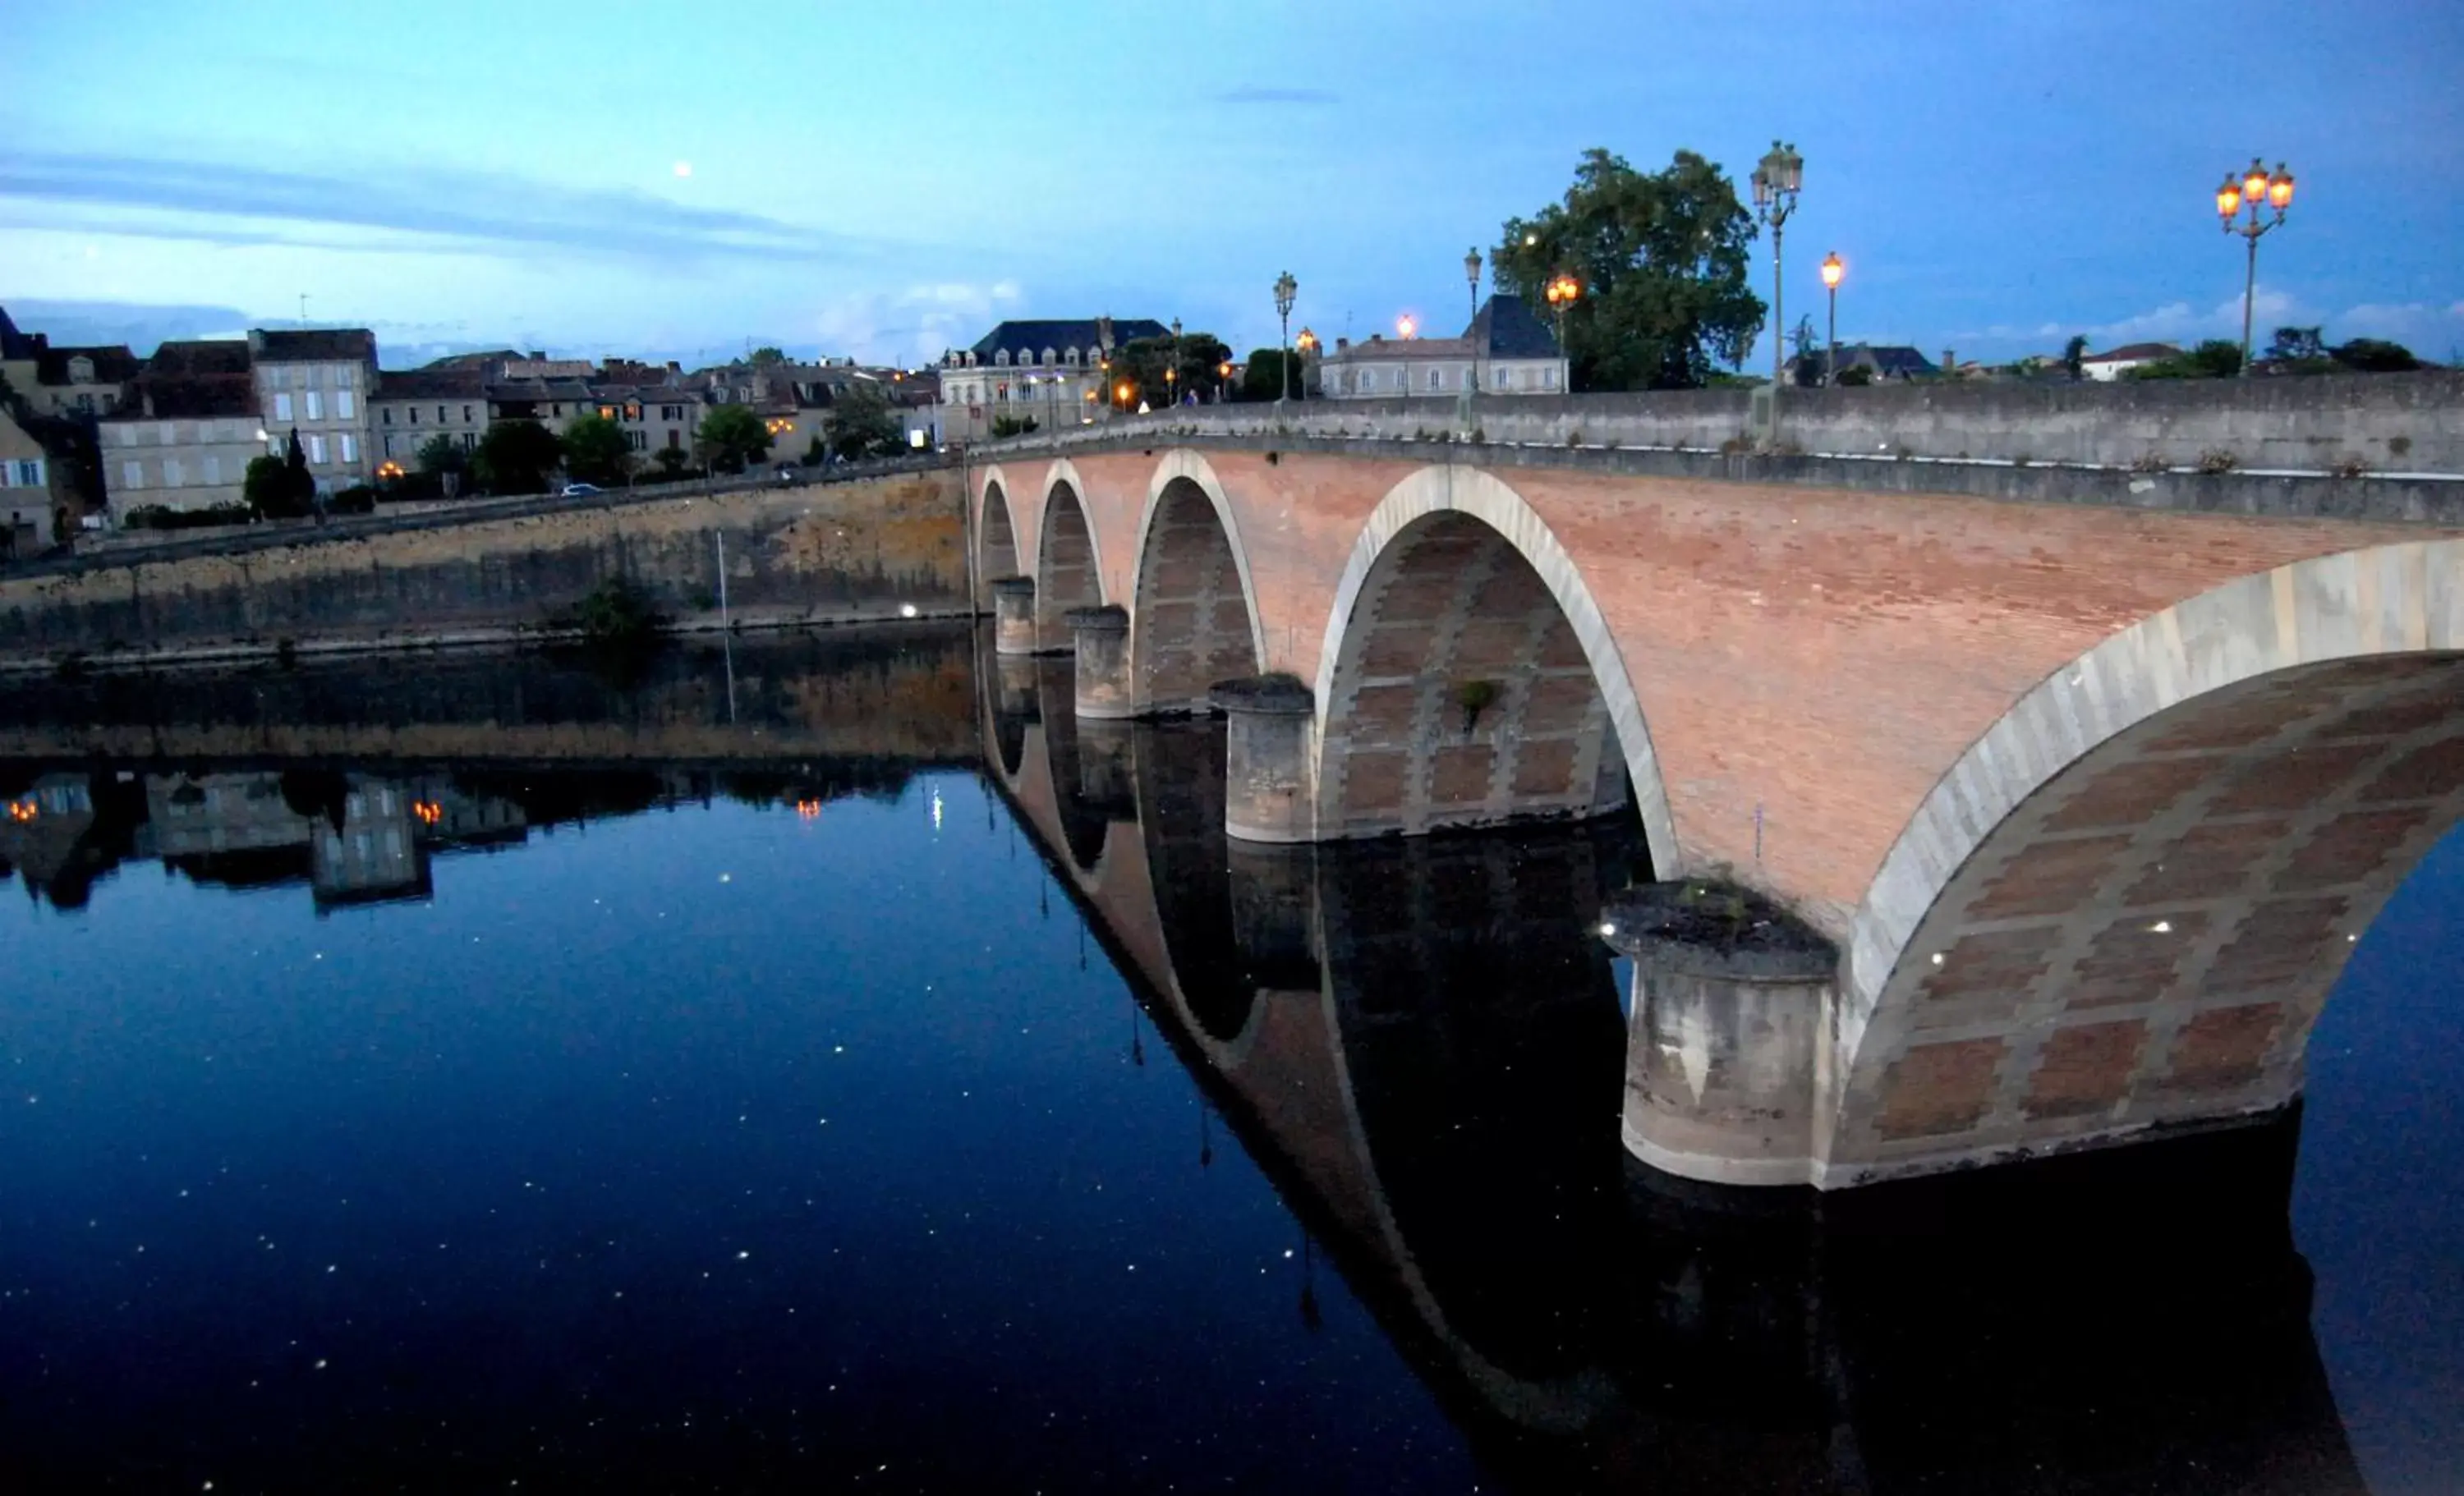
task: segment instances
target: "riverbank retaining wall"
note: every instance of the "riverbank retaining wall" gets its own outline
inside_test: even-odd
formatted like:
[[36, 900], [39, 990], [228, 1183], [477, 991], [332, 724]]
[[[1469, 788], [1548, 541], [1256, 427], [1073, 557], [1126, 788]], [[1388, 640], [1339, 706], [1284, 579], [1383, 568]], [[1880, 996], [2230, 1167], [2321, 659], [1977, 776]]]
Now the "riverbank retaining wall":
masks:
[[601, 584], [626, 578], [677, 625], [716, 627], [724, 602], [729, 621], [755, 627], [964, 612], [967, 608], [961, 480], [956, 468], [847, 481], [626, 502], [376, 532], [308, 536], [276, 543], [246, 535], [168, 557], [99, 557], [0, 579], [0, 670], [53, 669], [71, 655], [109, 664], [517, 638], [556, 630]]

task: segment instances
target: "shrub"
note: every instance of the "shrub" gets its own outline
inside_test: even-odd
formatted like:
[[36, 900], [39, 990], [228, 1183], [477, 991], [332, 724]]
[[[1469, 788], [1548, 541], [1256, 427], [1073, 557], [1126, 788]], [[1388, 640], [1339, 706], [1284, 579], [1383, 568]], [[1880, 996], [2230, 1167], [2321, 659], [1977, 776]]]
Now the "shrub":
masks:
[[2141, 455], [2130, 464], [2130, 471], [2143, 473], [2159, 473], [2167, 471], [2170, 465], [2161, 453], [2151, 451]]
[[2212, 449], [2201, 453], [2196, 465], [2200, 473], [2210, 474], [2221, 474], [2230, 473], [2237, 467], [2238, 459], [2232, 451], [2221, 449]]
[[355, 485], [340, 491], [332, 495], [327, 506], [330, 513], [337, 515], [364, 515], [373, 513], [379, 496], [377, 489], [367, 485]]
[[162, 505], [140, 506], [122, 517], [122, 528], [168, 531], [248, 524], [253, 517], [249, 505], [226, 503], [191, 509], [177, 509]]
[[655, 637], [667, 627], [668, 618], [657, 610], [648, 592], [628, 578], [620, 576], [605, 579], [571, 609], [563, 621], [593, 644], [629, 644]]
[[1873, 370], [1868, 366], [1859, 364], [1851, 366], [1840, 371], [1836, 380], [1837, 385], [1847, 387], [1862, 387], [1870, 385], [1873, 381]]

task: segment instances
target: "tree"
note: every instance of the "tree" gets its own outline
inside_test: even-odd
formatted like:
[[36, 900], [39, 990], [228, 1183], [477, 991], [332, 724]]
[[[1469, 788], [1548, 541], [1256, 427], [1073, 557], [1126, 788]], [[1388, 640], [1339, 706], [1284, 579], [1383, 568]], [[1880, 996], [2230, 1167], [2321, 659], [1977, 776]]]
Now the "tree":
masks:
[[[1296, 351], [1262, 347], [1249, 355], [1237, 398], [1248, 402], [1273, 401], [1288, 392], [1289, 398], [1300, 398], [1304, 392], [1305, 362], [1301, 354]], [[1279, 375], [1278, 363], [1284, 364]]]
[[573, 480], [605, 486], [626, 484], [633, 473], [634, 462], [627, 435], [619, 423], [594, 413], [576, 419], [568, 425], [561, 440], [565, 470]]
[[1827, 359], [1816, 357], [1817, 339], [1809, 317], [1802, 318], [1789, 339], [1795, 352], [1793, 382], [1798, 387], [1816, 387], [1821, 384]]
[[765, 345], [753, 351], [747, 361], [752, 367], [760, 368], [788, 362], [783, 351], [778, 347]]
[[[1133, 409], [1142, 401], [1155, 408], [1170, 405], [1191, 390], [1210, 391], [1222, 383], [1219, 367], [1230, 358], [1230, 348], [1212, 334], [1193, 331], [1176, 340], [1170, 337], [1133, 340], [1113, 351], [1109, 377], [1116, 394], [1123, 383], [1131, 386], [1125, 404]], [[1165, 377], [1177, 369], [1177, 379]]]
[[2300, 364], [2323, 362], [2327, 357], [2322, 339], [2323, 327], [2316, 326], [2307, 328], [2285, 326], [2277, 328], [2265, 356], [2270, 363], [2277, 364]]
[[420, 473], [437, 476], [466, 472], [469, 465], [469, 452], [450, 435], [439, 433], [418, 447], [414, 460]]
[[562, 458], [562, 449], [556, 435], [536, 420], [518, 418], [493, 422], [473, 454], [472, 466], [479, 482], [495, 495], [517, 495], [542, 493]]
[[846, 461], [895, 454], [900, 449], [902, 427], [886, 391], [871, 380], [854, 380], [838, 389], [823, 424], [829, 450]]
[[2363, 372], [2409, 372], [2422, 367], [2420, 361], [2403, 345], [2388, 341], [2363, 338], [2352, 340], [2333, 350], [2333, 358], [2347, 368]]
[[1669, 167], [1642, 174], [1609, 150], [1595, 148], [1586, 153], [1563, 200], [1529, 218], [1508, 219], [1493, 264], [1498, 283], [1542, 310], [1548, 282], [1561, 273], [1575, 276], [1582, 293], [1564, 321], [1575, 388], [1694, 387], [1705, 384], [1716, 363], [1740, 365], [1765, 322], [1766, 307], [1748, 288], [1749, 248], [1754, 236], [1754, 223], [1720, 168], [1690, 150], [1676, 151]]
[[2185, 354], [2138, 366], [2128, 371], [2125, 377], [2136, 380], [2231, 379], [2240, 373], [2241, 352], [2238, 343], [2228, 340], [2206, 340]]
[[696, 434], [715, 468], [727, 473], [741, 473], [748, 464], [765, 458], [773, 441], [762, 418], [747, 405], [725, 405], [715, 407], [703, 421]]
[[301, 517], [310, 512], [308, 502], [298, 494], [293, 471], [284, 457], [268, 454], [252, 458], [244, 473], [243, 496], [251, 511], [260, 518]]
[[654, 459], [661, 480], [671, 481], [684, 477], [689, 471], [690, 459], [687, 453], [676, 448], [662, 447], [655, 451]]
[[2083, 363], [2089, 341], [2082, 335], [2074, 335], [2066, 343], [2061, 361], [2062, 366], [2071, 382], [2080, 382], [2084, 377]]

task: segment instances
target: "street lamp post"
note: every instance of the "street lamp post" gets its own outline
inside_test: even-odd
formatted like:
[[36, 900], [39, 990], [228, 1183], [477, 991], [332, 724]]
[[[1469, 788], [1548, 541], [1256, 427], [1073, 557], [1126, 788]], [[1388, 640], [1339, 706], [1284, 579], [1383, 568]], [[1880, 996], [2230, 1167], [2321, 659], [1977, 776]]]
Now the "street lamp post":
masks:
[[1307, 362], [1313, 355], [1318, 347], [1318, 340], [1311, 329], [1304, 325], [1295, 344], [1301, 360], [1303, 377], [1300, 392], [1302, 398], [1307, 399]]
[[1774, 275], [1773, 323], [1774, 341], [1772, 387], [1774, 421], [1782, 380], [1782, 360], [1785, 338], [1784, 308], [1781, 259], [1784, 224], [1795, 205], [1801, 184], [1802, 157], [1791, 146], [1774, 140], [1773, 148], [1763, 158], [1750, 177], [1757, 217], [1772, 232]]
[[1824, 384], [1827, 387], [1837, 382], [1837, 293], [1844, 275], [1844, 265], [1835, 252], [1830, 252], [1821, 264], [1820, 273], [1828, 294], [1828, 349], [1824, 373]]
[[[1472, 323], [1476, 325], [1479, 301], [1478, 292], [1483, 263], [1483, 258], [1475, 245], [1468, 250], [1463, 261], [1469, 292], [1469, 298]], [[1479, 387], [1478, 373], [1481, 349], [1474, 347], [1470, 350], [1471, 360], [1465, 386], [1466, 393], [1476, 393]], [[1471, 330], [1467, 324], [1467, 338]]]
[[[2281, 161], [2271, 177], [2260, 159], [2256, 157], [2238, 182], [2230, 172], [2216, 192], [2216, 205], [2224, 232], [2240, 234], [2246, 239], [2247, 258], [2243, 329], [2239, 373], [2243, 378], [2251, 374], [2256, 246], [2259, 238], [2270, 230], [2282, 225], [2294, 194], [2295, 179]], [[2273, 219], [2261, 220], [2261, 206], [2273, 207]], [[2237, 213], [2247, 203], [2248, 220], [2236, 223]]]
[[1290, 341], [1288, 319], [1296, 298], [1297, 282], [1287, 270], [1279, 275], [1273, 286], [1274, 301], [1278, 311], [1281, 330], [1279, 345], [1279, 381], [1277, 402], [1279, 412], [1288, 395], [1290, 364]]
[[1166, 373], [1168, 388], [1168, 405], [1177, 407], [1178, 403], [1177, 380], [1182, 324], [1179, 319], [1176, 318], [1171, 325], [1170, 362]]
[[1559, 355], [1566, 364], [1565, 393], [1572, 394], [1571, 359], [1565, 337], [1565, 318], [1568, 310], [1581, 296], [1581, 285], [1571, 274], [1561, 273], [1547, 284], [1544, 294], [1553, 312]]

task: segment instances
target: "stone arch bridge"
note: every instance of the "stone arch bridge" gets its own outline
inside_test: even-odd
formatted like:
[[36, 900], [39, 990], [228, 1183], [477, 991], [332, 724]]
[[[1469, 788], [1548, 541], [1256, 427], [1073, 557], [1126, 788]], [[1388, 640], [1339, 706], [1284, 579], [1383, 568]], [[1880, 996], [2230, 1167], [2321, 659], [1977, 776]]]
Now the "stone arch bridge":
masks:
[[2464, 516], [2448, 522], [2206, 512], [1647, 476], [1483, 453], [1480, 461], [1423, 461], [1403, 442], [1375, 452], [1281, 451], [1251, 444], [1004, 453], [969, 481], [973, 573], [1003, 655], [1070, 655], [1075, 715], [1091, 721], [1223, 709], [1230, 720], [1226, 831], [1240, 842], [1308, 843], [1625, 811], [1639, 817], [1657, 878], [1727, 880], [1794, 913], [1829, 943], [1819, 975], [1639, 969], [1625, 1141], [1657, 1167], [1714, 1182], [1840, 1186], [2268, 1116], [2299, 1096], [2307, 1034], [2352, 945], [2416, 860], [2464, 813]]

